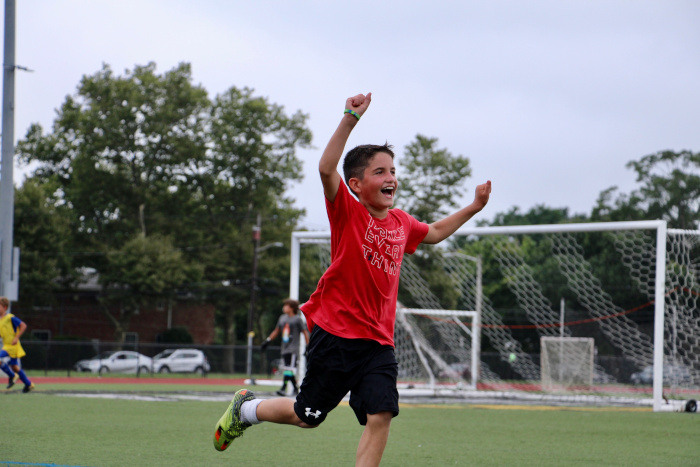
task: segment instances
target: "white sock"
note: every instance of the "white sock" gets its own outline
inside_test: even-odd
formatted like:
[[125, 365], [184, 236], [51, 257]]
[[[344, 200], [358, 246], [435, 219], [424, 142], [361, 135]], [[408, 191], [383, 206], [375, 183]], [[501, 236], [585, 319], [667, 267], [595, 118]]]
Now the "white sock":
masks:
[[258, 420], [256, 412], [258, 406], [262, 401], [262, 399], [252, 399], [254, 400], [244, 402], [241, 406], [240, 413], [241, 421], [244, 422], [249, 423], [252, 425], [262, 423]]

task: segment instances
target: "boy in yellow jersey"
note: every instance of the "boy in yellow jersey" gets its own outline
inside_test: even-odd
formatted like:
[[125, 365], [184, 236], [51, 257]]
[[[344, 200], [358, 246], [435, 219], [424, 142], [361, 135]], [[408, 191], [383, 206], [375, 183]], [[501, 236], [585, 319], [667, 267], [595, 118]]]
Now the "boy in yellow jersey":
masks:
[[34, 389], [34, 386], [21, 368], [20, 358], [27, 354], [22, 347], [19, 340], [20, 336], [25, 332], [27, 325], [8, 311], [10, 304], [9, 298], [4, 297], [0, 297], [0, 338], [2, 338], [3, 344], [0, 354], [0, 369], [8, 375], [9, 379], [7, 389], [12, 388], [19, 377], [24, 384], [23, 392], [27, 393]]

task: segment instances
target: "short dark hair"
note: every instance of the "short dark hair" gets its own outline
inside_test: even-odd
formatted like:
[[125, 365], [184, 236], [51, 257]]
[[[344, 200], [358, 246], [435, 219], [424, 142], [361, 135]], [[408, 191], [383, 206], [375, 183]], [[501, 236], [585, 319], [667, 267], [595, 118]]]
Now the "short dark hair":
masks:
[[354, 148], [347, 152], [343, 164], [343, 171], [346, 185], [349, 187], [349, 179], [356, 178], [362, 180], [364, 174], [364, 170], [368, 167], [371, 160], [377, 153], [382, 152], [389, 154], [393, 160], [395, 156], [393, 150], [393, 146], [386, 143], [383, 145], [361, 145]]
[[298, 314], [299, 306], [299, 302], [296, 300], [289, 298], [284, 300], [283, 305], [283, 306], [286, 305], [291, 307], [294, 313], [294, 314]]

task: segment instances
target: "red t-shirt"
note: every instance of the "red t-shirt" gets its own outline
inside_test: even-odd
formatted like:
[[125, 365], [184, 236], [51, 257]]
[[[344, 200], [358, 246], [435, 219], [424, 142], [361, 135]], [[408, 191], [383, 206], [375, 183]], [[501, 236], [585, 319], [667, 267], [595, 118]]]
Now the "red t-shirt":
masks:
[[390, 209], [386, 218], [378, 219], [372, 217], [365, 207], [351, 195], [345, 184], [341, 181], [335, 201], [325, 201], [331, 226], [331, 264], [320, 280], [316, 290], [301, 308], [311, 329], [315, 323], [328, 332], [339, 337], [371, 339], [386, 345], [394, 345], [393, 339], [400, 269], [404, 253], [412, 254], [427, 234], [429, 226], [419, 221], [400, 209]]

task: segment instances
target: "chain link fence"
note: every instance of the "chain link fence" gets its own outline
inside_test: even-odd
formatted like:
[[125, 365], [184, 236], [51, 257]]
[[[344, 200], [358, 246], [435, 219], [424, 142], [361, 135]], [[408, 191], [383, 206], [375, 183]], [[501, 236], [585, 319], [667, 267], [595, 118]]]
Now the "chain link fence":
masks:
[[[68, 376], [81, 374], [76, 368], [77, 361], [93, 358], [106, 352], [125, 350], [134, 351], [146, 357], [152, 358], [159, 353], [168, 349], [198, 349], [204, 353], [211, 367], [210, 373], [225, 374], [239, 374], [245, 377], [246, 369], [247, 347], [243, 345], [209, 345], [146, 343], [122, 343], [93, 340], [89, 341], [71, 341], [49, 340], [45, 341], [31, 340], [22, 340], [22, 345], [27, 354], [22, 360], [22, 365], [25, 369], [30, 370], [49, 372], [65, 372]], [[280, 347], [270, 346], [263, 351], [258, 347], [254, 348], [252, 372], [255, 377], [276, 375], [280, 362]]]

